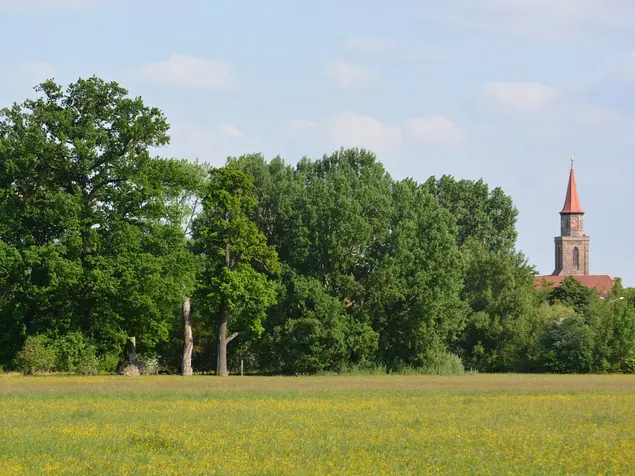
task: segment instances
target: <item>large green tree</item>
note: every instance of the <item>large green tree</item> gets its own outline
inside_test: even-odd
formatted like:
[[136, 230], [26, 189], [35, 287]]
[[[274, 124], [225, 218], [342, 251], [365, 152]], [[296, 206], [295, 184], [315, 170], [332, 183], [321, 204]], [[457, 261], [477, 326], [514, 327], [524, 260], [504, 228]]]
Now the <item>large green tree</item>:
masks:
[[[315, 161], [305, 158], [294, 167], [287, 165], [278, 157], [267, 163], [261, 155], [244, 156], [231, 161], [253, 177], [259, 199], [257, 222], [277, 251], [286, 268], [281, 277], [280, 297], [277, 305], [271, 309], [264, 324], [265, 332], [260, 347], [261, 360], [268, 370], [275, 372], [311, 372], [319, 370], [338, 370], [348, 365], [372, 365], [377, 347], [377, 332], [372, 329], [371, 317], [364, 303], [364, 276], [368, 274], [371, 251], [388, 231], [391, 178], [372, 153], [356, 149], [342, 150]], [[294, 362], [301, 363], [294, 370]]]
[[442, 208], [434, 197], [410, 178], [394, 184], [392, 194], [393, 209], [387, 238], [376, 250], [367, 283], [369, 294], [367, 298], [375, 329], [380, 332], [379, 349], [381, 361], [390, 368], [397, 369], [404, 366], [416, 367], [425, 366], [440, 353], [447, 352], [447, 345], [454, 340], [464, 324], [466, 307], [460, 300], [464, 263], [456, 242], [456, 228], [454, 220], [450, 213]]
[[360, 149], [342, 149], [319, 160], [302, 159], [295, 167], [285, 165], [278, 157], [267, 164], [261, 156], [245, 156], [231, 161], [253, 176], [259, 198], [258, 222], [288, 270], [283, 273], [280, 303], [271, 309], [265, 322], [266, 331], [262, 342], [263, 360], [274, 371], [291, 372], [295, 361], [300, 363], [302, 372], [340, 369], [348, 365], [386, 364], [392, 367], [423, 365], [431, 353], [445, 349], [461, 327], [465, 308], [459, 300], [462, 271], [462, 260], [457, 246], [456, 227], [452, 215], [441, 207], [434, 196], [412, 181], [395, 183], [373, 154]]
[[[268, 307], [275, 303], [276, 293], [275, 283], [269, 278], [279, 273], [279, 263], [275, 249], [267, 244], [266, 238], [254, 221], [254, 214], [257, 204], [251, 177], [235, 167], [229, 166], [212, 169], [202, 200], [203, 210], [194, 227], [195, 248], [203, 257], [203, 267], [200, 279], [199, 298], [205, 310], [216, 315], [217, 343], [217, 375], [227, 376], [227, 346], [230, 341], [242, 334], [250, 332], [258, 336], [263, 332], [262, 321]], [[230, 326], [233, 333], [229, 335]]]
[[488, 250], [487, 245], [475, 238], [469, 238], [464, 245], [462, 251], [467, 263], [461, 297], [469, 307], [467, 323], [457, 344], [458, 352], [468, 367], [480, 371], [510, 371], [522, 366], [534, 338], [539, 301], [535, 291], [534, 268], [528, 265], [526, 258], [520, 253], [506, 249], [493, 251]]
[[3, 288], [1, 318], [13, 347], [20, 344], [25, 335], [41, 332], [63, 333], [76, 328], [95, 340], [104, 348], [117, 346], [129, 335], [136, 335], [141, 348], [148, 348], [167, 337], [173, 309], [182, 299], [191, 271], [181, 224], [184, 211], [181, 201], [185, 190], [195, 189], [200, 176], [189, 162], [151, 157], [150, 150], [169, 143], [168, 124], [159, 109], [146, 106], [141, 98], [132, 98], [119, 84], [93, 77], [79, 80], [65, 88], [49, 80], [36, 88], [41, 96], [2, 110], [0, 117], [0, 240], [3, 244], [0, 256], [2, 280], [14, 275], [11, 288]]

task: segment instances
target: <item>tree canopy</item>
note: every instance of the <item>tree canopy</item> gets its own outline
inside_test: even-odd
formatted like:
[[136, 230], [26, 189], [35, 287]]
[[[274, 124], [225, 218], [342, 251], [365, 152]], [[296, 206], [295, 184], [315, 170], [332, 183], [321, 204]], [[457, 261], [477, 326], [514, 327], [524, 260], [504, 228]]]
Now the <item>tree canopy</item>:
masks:
[[0, 258], [3, 279], [11, 284], [2, 288], [1, 309], [3, 359], [9, 359], [27, 335], [45, 332], [63, 334], [77, 329], [96, 339], [104, 352], [116, 350], [128, 336], [137, 336], [141, 348], [150, 348], [168, 337], [173, 308], [181, 299], [191, 273], [181, 222], [184, 211], [179, 200], [185, 192], [195, 190], [201, 179], [190, 162], [152, 157], [149, 150], [168, 143], [168, 125], [160, 110], [145, 106], [141, 98], [129, 98], [123, 88], [94, 77], [71, 84], [65, 89], [50, 80], [36, 88], [43, 96], [0, 111]]
[[193, 333], [193, 369], [226, 375], [245, 363], [247, 372], [294, 374], [364, 371], [454, 373], [467, 369], [482, 371], [583, 372], [635, 372], [635, 294], [619, 284], [606, 299], [571, 277], [554, 289], [535, 290], [535, 270], [516, 246], [518, 211], [507, 193], [480, 180], [456, 179], [448, 175], [419, 182], [411, 178], [395, 180], [372, 152], [362, 149], [341, 149], [317, 159], [305, 157], [295, 163], [254, 153], [229, 158], [222, 168], [152, 155], [170, 142], [169, 125], [162, 112], [114, 83], [91, 77], [63, 87], [50, 80], [35, 88], [39, 96], [0, 110], [0, 366], [26, 371], [99, 369], [112, 372], [122, 359], [127, 338], [135, 337], [140, 353], [166, 372], [179, 372], [184, 338], [182, 308], [187, 303], [188, 338]]

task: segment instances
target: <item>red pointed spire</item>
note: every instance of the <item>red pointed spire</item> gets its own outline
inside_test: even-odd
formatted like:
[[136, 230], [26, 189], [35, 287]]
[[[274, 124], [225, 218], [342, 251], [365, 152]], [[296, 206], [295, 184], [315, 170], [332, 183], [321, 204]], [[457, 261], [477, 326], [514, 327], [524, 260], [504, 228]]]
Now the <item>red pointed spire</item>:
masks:
[[561, 213], [584, 213], [581, 208], [578, 195], [574, 171], [573, 167], [571, 167], [567, 191], [564, 206]]

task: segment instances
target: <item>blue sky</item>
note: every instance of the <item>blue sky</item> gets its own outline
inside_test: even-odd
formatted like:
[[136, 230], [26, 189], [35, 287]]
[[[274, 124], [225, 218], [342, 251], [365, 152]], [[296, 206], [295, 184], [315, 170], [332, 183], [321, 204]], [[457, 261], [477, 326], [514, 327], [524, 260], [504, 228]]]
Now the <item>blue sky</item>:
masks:
[[344, 145], [371, 148], [395, 179], [409, 176], [421, 181], [432, 175], [483, 180], [510, 193], [520, 212], [518, 246], [542, 274], [553, 272], [553, 237], [559, 233], [559, 213], [564, 201], [571, 154], [575, 154], [576, 174], [587, 234], [591, 236], [590, 273], [623, 277], [625, 284], [635, 286], [635, 261], [631, 244], [634, 228], [630, 207], [635, 201], [633, 152], [635, 148], [635, 7], [633, 0], [392, 0], [272, 0], [266, 1], [234, 0], [0, 0], [0, 105], [6, 105], [32, 94], [32, 85], [51, 77], [64, 84], [93, 74], [115, 81], [164, 111], [172, 126], [172, 143], [161, 155], [202, 159], [220, 166], [227, 156], [257, 151], [295, 163], [303, 156], [318, 158]]

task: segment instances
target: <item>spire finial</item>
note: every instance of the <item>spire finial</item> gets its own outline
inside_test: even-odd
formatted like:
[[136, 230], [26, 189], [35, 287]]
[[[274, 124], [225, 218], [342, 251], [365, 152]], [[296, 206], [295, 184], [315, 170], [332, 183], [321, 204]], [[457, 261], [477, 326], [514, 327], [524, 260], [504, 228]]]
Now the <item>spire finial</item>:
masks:
[[574, 158], [574, 154], [572, 152], [571, 156], [570, 161], [571, 159], [571, 169], [573, 169]]

